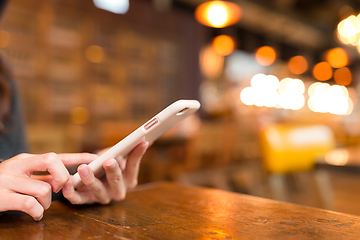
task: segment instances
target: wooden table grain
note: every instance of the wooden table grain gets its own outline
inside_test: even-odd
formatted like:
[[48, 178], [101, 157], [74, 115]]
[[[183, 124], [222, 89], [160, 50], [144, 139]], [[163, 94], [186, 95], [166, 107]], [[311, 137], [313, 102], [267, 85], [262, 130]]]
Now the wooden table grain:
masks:
[[265, 239], [360, 239], [360, 217], [287, 203], [246, 195], [213, 189], [197, 187], [188, 187], [166, 182], [161, 182], [139, 186], [136, 190], [129, 193], [124, 201], [112, 203], [106, 206], [100, 205], [74, 206], [60, 202], [54, 202], [50, 208], [46, 211], [42, 220], [36, 223], [29, 215], [19, 212], [6, 212], [0, 216], [0, 239], [106, 239]]

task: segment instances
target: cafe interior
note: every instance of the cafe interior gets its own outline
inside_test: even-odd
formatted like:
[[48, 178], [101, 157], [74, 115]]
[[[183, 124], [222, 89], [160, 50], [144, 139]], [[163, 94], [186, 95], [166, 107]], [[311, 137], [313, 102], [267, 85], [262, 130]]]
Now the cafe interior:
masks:
[[31, 153], [95, 152], [115, 144], [168, 105], [180, 99], [193, 99], [201, 102], [201, 108], [155, 141], [143, 157], [139, 174], [139, 184], [166, 181], [218, 189], [351, 214], [360, 215], [360, 105], [360, 2], [355, 0], [235, 0], [231, 1], [175, 0], [10, 0], [0, 21], [0, 54], [10, 65], [20, 90], [28, 140]]

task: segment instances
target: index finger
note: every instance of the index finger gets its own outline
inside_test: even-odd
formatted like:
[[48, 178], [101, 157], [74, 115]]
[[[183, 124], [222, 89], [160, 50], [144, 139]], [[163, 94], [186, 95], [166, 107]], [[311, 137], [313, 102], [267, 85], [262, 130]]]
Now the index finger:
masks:
[[22, 159], [32, 157], [37, 155], [35, 154], [26, 153], [23, 153], [19, 154], [12, 158], [15, 159], [15, 158], [18, 159]]
[[68, 153], [66, 154], [58, 154], [58, 156], [65, 166], [68, 167], [83, 164], [88, 164], [90, 163], [98, 157], [98, 155], [89, 153]]
[[26, 159], [20, 159], [17, 161], [22, 161], [21, 164], [18, 164], [19, 170], [26, 174], [30, 177], [33, 172], [40, 171], [48, 171], [53, 179], [50, 183], [52, 187], [54, 192], [59, 192], [62, 187], [68, 180], [70, 176], [66, 168], [58, 156], [54, 153], [46, 153], [48, 154], [43, 154], [30, 157]]

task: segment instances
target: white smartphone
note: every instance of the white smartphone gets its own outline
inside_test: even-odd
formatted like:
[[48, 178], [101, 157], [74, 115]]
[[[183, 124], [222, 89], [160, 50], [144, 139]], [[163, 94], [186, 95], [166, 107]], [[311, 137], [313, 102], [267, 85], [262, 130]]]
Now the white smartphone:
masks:
[[[104, 161], [110, 158], [114, 158], [118, 156], [126, 157], [131, 151], [135, 147], [144, 140], [149, 142], [150, 144], [162, 135], [168, 131], [179, 123], [184, 119], [197, 111], [200, 107], [200, 103], [195, 100], [178, 100], [172, 104], [167, 107], [159, 113], [130, 134], [92, 162], [89, 165], [91, 169], [96, 176], [100, 176], [101, 173], [104, 172], [102, 165]], [[71, 178], [75, 189], [83, 184], [78, 173], [75, 173]]]

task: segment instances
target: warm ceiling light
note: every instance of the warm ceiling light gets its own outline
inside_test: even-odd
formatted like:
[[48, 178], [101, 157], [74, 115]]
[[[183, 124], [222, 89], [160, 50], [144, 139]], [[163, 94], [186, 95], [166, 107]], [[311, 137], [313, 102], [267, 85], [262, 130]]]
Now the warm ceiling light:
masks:
[[332, 73], [333, 73], [332, 69], [329, 63], [325, 62], [321, 62], [317, 64], [316, 64], [313, 69], [313, 75], [317, 80], [324, 81], [328, 80], [332, 77]]
[[120, 14], [125, 14], [129, 9], [129, 0], [93, 0], [94, 3], [97, 8], [105, 10], [113, 13]]
[[338, 68], [345, 67], [348, 63], [348, 57], [345, 51], [341, 48], [333, 48], [327, 52], [326, 57], [327, 62], [334, 68]]
[[258, 49], [255, 54], [255, 57], [258, 63], [263, 66], [268, 66], [275, 62], [276, 57], [276, 54], [275, 50], [271, 47], [267, 46], [263, 46]]
[[352, 76], [351, 72], [347, 67], [343, 67], [336, 70], [334, 74], [334, 79], [337, 84], [342, 85], [348, 85], [350, 84], [352, 80]]
[[222, 56], [226, 56], [232, 53], [235, 47], [235, 45], [234, 40], [230, 37], [226, 35], [218, 35], [220, 36], [215, 37], [212, 44], [214, 49], [218, 54]]
[[230, 2], [214, 0], [214, 1], [205, 2], [198, 6], [195, 11], [195, 16], [198, 22], [202, 24], [210, 27], [221, 28], [234, 24], [240, 20], [241, 14], [241, 8], [237, 4]]
[[288, 65], [290, 71], [295, 74], [301, 74], [305, 72], [308, 68], [308, 64], [306, 59], [305, 58], [305, 57], [298, 55], [300, 56], [295, 56], [290, 59]]

